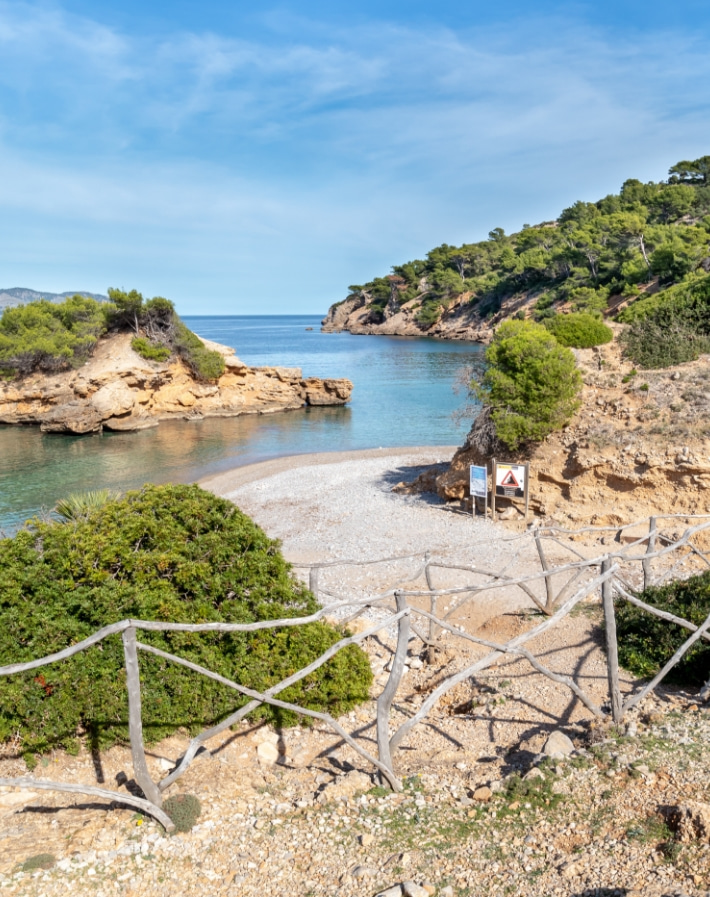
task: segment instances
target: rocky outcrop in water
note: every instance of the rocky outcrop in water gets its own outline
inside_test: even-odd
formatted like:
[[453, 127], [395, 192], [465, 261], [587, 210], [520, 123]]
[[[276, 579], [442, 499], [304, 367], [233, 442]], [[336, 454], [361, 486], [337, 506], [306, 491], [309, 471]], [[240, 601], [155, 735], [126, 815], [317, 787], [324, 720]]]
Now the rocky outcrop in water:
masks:
[[157, 426], [160, 420], [234, 416], [300, 409], [306, 405], [343, 405], [350, 399], [352, 382], [344, 379], [303, 378], [300, 368], [265, 367], [253, 368], [243, 363], [230, 348], [203, 340], [207, 348], [219, 351], [225, 359], [225, 373], [215, 382], [198, 381], [180, 358], [161, 363], [145, 360], [131, 349], [131, 333], [120, 333], [101, 340], [90, 360], [79, 368], [51, 375], [36, 373], [0, 385], [0, 424], [38, 424], [43, 431], [82, 434], [109, 430], [132, 431]]

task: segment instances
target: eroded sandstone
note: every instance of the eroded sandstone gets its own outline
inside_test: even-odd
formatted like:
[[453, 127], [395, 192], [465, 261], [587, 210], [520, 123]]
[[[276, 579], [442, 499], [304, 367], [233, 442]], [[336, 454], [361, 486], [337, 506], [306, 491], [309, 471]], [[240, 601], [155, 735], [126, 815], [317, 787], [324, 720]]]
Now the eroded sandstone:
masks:
[[343, 405], [349, 400], [353, 384], [347, 379], [303, 378], [300, 368], [273, 367], [252, 368], [242, 362], [231, 348], [207, 341], [205, 345], [220, 352], [225, 360], [225, 373], [214, 383], [198, 382], [180, 358], [163, 363], [147, 361], [132, 350], [130, 333], [121, 333], [100, 341], [92, 358], [80, 368], [51, 375], [37, 373], [0, 385], [0, 422], [8, 424], [37, 424], [43, 431], [82, 434], [109, 430], [130, 431], [157, 426], [160, 420], [235, 416], [243, 414], [266, 413], [298, 409], [306, 405]]

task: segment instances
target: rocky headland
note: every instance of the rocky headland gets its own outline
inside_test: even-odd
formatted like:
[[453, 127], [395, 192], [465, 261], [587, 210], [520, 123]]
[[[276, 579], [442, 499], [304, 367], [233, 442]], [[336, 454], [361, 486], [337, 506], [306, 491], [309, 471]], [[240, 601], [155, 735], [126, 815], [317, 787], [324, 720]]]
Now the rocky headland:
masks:
[[352, 390], [351, 380], [303, 377], [300, 368], [265, 367], [252, 368], [241, 361], [231, 348], [203, 340], [208, 349], [217, 351], [224, 357], [225, 369], [217, 381], [208, 382], [197, 379], [182, 359], [174, 356], [166, 362], [147, 361], [131, 348], [132, 333], [115, 332], [99, 341], [90, 359], [79, 368], [51, 374], [36, 372], [0, 384], [0, 424], [37, 424], [45, 432], [85, 434], [109, 430], [132, 431], [157, 426], [161, 420], [236, 416], [244, 414], [269, 413], [298, 409], [306, 405], [343, 405], [349, 400]]
[[332, 305], [322, 323], [322, 332], [336, 332], [347, 331], [357, 335], [372, 334], [427, 337], [488, 343], [492, 337], [492, 322], [484, 320], [475, 304], [471, 304], [471, 293], [462, 293], [446, 309], [442, 309], [439, 318], [432, 324], [424, 324], [416, 317], [421, 304], [417, 298], [401, 304], [397, 301], [396, 294], [384, 309], [380, 309], [373, 298], [365, 291], [358, 295], [350, 296], [342, 302]]

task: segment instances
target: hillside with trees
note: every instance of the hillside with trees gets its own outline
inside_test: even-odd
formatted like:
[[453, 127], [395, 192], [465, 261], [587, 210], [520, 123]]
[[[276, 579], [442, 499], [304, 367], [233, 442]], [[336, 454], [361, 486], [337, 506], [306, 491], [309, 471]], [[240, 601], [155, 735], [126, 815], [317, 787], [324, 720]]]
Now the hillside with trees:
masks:
[[501, 227], [492, 228], [487, 240], [456, 246], [441, 244], [422, 258], [393, 266], [391, 273], [351, 287], [345, 300], [331, 307], [323, 329], [415, 334], [470, 339], [510, 317], [531, 318], [539, 323], [561, 312], [572, 311], [612, 317], [646, 297], [705, 281], [710, 271], [710, 155], [672, 165], [666, 180], [644, 183], [636, 179], [626, 180], [617, 194], [610, 194], [595, 202], [578, 201], [562, 211], [557, 220], [524, 226], [519, 232], [507, 235]]

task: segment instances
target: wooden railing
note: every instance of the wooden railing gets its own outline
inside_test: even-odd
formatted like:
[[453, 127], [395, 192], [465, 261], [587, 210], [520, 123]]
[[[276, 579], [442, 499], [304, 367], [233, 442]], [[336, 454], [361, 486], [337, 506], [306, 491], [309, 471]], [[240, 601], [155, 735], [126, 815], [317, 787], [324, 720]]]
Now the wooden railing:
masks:
[[[625, 713], [649, 695], [699, 638], [710, 640], [710, 617], [700, 626], [642, 602], [629, 580], [636, 571], [644, 587], [666, 581], [678, 568], [674, 554], [682, 553], [681, 562], [706, 569], [710, 560], [692, 539], [710, 529], [710, 520], [689, 528], [673, 541], [660, 529], [659, 520], [691, 518], [649, 518], [648, 531], [625, 546], [587, 559], [573, 545], [561, 541], [560, 536], [616, 532], [619, 539], [627, 528], [639, 526], [645, 520], [620, 528], [601, 527], [575, 531], [553, 528], [535, 529], [515, 538], [533, 542], [541, 570], [519, 576], [509, 575], [510, 563], [500, 571], [449, 563], [426, 555], [401, 555], [370, 561], [334, 561], [309, 565], [309, 584], [316, 597], [335, 599], [310, 616], [241, 624], [221, 623], [191, 624], [128, 620], [109, 625], [80, 642], [47, 657], [0, 668], [0, 676], [18, 674], [63, 661], [117, 634], [122, 637], [126, 672], [130, 744], [135, 779], [144, 797], [83, 784], [47, 782], [30, 777], [0, 778], [0, 785], [81, 793], [121, 802], [154, 816], [170, 832], [175, 827], [162, 808], [162, 793], [187, 770], [202, 745], [265, 703], [325, 722], [344, 742], [379, 772], [381, 779], [396, 791], [402, 788], [395, 761], [397, 749], [446, 692], [506, 656], [522, 658], [539, 673], [569, 689], [594, 716], [621, 722]], [[139, 641], [139, 631], [246, 632], [302, 625], [336, 615], [344, 625], [375, 609], [387, 615], [358, 633], [345, 636], [307, 666], [261, 693], [185, 659]], [[220, 683], [249, 700], [228, 717], [194, 737], [173, 770], [157, 782], [150, 775], [144, 747], [139, 662], [140, 651], [158, 656]], [[396, 626], [396, 639], [387, 679], [375, 705], [376, 754], [369, 751], [332, 716], [279, 699], [278, 694], [320, 668], [343, 648], [363, 641]], [[604, 613], [607, 644], [608, 710], [598, 705], [573, 676], [549, 670], [526, 645], [564, 619], [581, 601], [600, 594]], [[614, 604], [621, 599], [693, 633], [656, 676], [624, 701], [620, 691]], [[430, 660], [441, 644], [445, 632], [489, 651], [441, 681], [410, 717], [392, 731], [394, 702], [402, 681], [411, 634], [421, 641]], [[518, 589], [544, 617], [536, 626], [504, 643], [466, 632], [451, 622], [451, 617], [468, 602], [499, 589]], [[330, 593], [322, 587], [320, 571], [333, 566], [368, 566], [405, 560], [419, 561], [415, 571], [376, 594], [355, 599]], [[485, 580], [437, 589], [433, 583], [435, 570], [460, 571]], [[567, 549], [576, 559], [554, 567], [549, 562], [544, 542]], [[438, 602], [444, 595], [455, 599], [441, 613]], [[401, 588], [423, 577], [427, 588]], [[560, 587], [554, 586], [559, 577], [565, 580]], [[654, 578], [654, 566], [663, 568]]]

